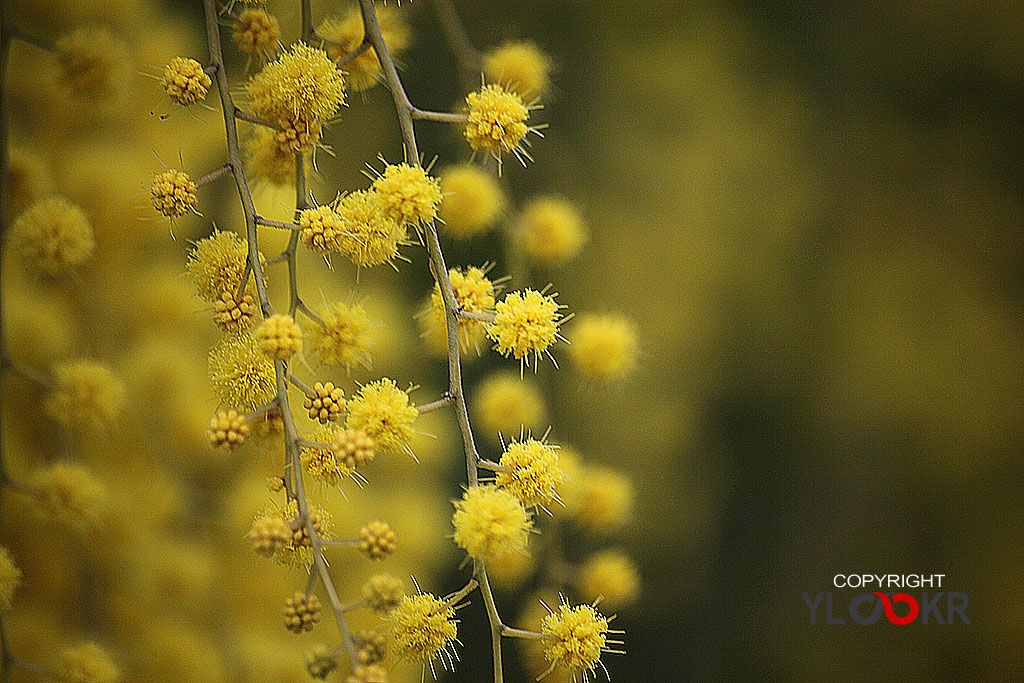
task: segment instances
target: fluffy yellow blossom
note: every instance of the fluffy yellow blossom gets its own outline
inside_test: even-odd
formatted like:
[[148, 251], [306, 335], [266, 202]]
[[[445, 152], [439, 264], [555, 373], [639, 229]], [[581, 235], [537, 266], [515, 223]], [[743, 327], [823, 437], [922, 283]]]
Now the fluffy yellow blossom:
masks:
[[622, 378], [632, 370], [636, 364], [638, 343], [635, 328], [631, 322], [620, 314], [582, 314], [577, 317], [568, 333], [569, 347], [569, 356], [575, 368], [581, 373], [591, 378], [607, 382]]
[[394, 609], [389, 612], [387, 618], [394, 641], [394, 653], [400, 659], [406, 659], [425, 663], [439, 657], [453, 647], [457, 634], [457, 623], [454, 608], [444, 600], [429, 593], [405, 596]]
[[239, 301], [235, 300], [236, 292], [224, 291], [214, 304], [214, 320], [218, 327], [229, 333], [238, 333], [250, 328], [259, 312], [259, 308], [251, 294], [244, 294]]
[[106, 487], [85, 468], [75, 464], [59, 462], [37, 470], [32, 479], [32, 484], [38, 493], [37, 503], [42, 514], [48, 519], [68, 528], [81, 532], [96, 528], [103, 519], [107, 497]]
[[495, 320], [487, 325], [487, 334], [495, 343], [495, 349], [505, 357], [511, 356], [529, 365], [531, 355], [538, 357], [543, 353], [559, 338], [558, 329], [563, 320], [559, 311], [560, 307], [555, 301], [555, 295], [545, 295], [537, 291], [528, 289], [521, 292], [510, 292], [495, 307]]
[[612, 609], [627, 605], [635, 601], [639, 593], [640, 585], [638, 571], [632, 560], [619, 550], [605, 550], [592, 555], [581, 567], [578, 582], [579, 594], [586, 600], [593, 602], [600, 599], [603, 606]]
[[268, 317], [256, 328], [255, 337], [260, 350], [269, 357], [273, 359], [287, 359], [302, 349], [302, 333], [301, 328], [290, 315], [282, 314], [276, 314]]
[[345, 226], [340, 216], [330, 204], [304, 209], [299, 213], [300, 238], [304, 244], [317, 251], [324, 252], [337, 249], [341, 238], [345, 231]]
[[[456, 302], [464, 311], [480, 314], [490, 313], [495, 303], [495, 286], [486, 276], [485, 270], [477, 267], [470, 267], [464, 270], [453, 268], [449, 270], [449, 278]], [[447, 328], [445, 307], [439, 286], [435, 283], [429, 305], [420, 316], [426, 337], [436, 352], [443, 354], [447, 352]], [[480, 343], [486, 336], [485, 322], [471, 319], [460, 319], [458, 336], [461, 353], [467, 353], [472, 350], [480, 354]]]
[[45, 404], [46, 412], [67, 428], [85, 431], [95, 431], [111, 425], [123, 408], [125, 394], [123, 385], [105, 366], [86, 360], [63, 363], [55, 369], [56, 385]]
[[304, 154], [312, 152], [318, 143], [322, 133], [322, 126], [320, 122], [299, 117], [293, 118], [280, 118], [277, 122], [280, 129], [275, 134], [275, 140], [280, 152], [291, 154]]
[[295, 121], [299, 119], [312, 122], [325, 122], [333, 116], [344, 102], [345, 85], [343, 76], [323, 50], [301, 43], [296, 43], [276, 60], [269, 63], [247, 83], [246, 90], [256, 114], [272, 121], [284, 119]]
[[404, 586], [402, 580], [389, 574], [378, 574], [370, 577], [362, 588], [362, 596], [366, 606], [374, 612], [380, 614], [384, 614], [396, 607], [404, 595]]
[[374, 521], [360, 529], [358, 549], [371, 560], [382, 560], [395, 551], [397, 546], [397, 535], [385, 521]]
[[521, 96], [498, 85], [487, 85], [467, 96], [468, 118], [464, 132], [466, 140], [474, 150], [486, 150], [500, 160], [500, 153], [520, 153], [521, 146], [529, 130], [527, 123], [530, 111]]
[[494, 440], [499, 435], [515, 435], [527, 430], [540, 427], [545, 414], [543, 398], [535, 385], [516, 374], [508, 372], [497, 372], [484, 379], [473, 393], [472, 407], [475, 418], [482, 432]]
[[106, 29], [92, 26], [81, 26], [59, 39], [56, 44], [63, 82], [75, 95], [96, 99], [108, 98], [126, 84], [129, 59], [126, 47]]
[[322, 322], [313, 321], [307, 325], [305, 332], [310, 353], [319, 361], [327, 364], [343, 366], [347, 369], [356, 364], [368, 367], [370, 363], [371, 323], [365, 309], [358, 303], [349, 305], [341, 302], [337, 302], [318, 312]]
[[232, 38], [238, 48], [241, 52], [250, 56], [263, 58], [273, 53], [279, 45], [280, 30], [278, 20], [263, 9], [249, 9], [242, 12], [234, 24]]
[[525, 98], [533, 98], [545, 95], [550, 85], [551, 60], [535, 44], [528, 42], [508, 42], [487, 52], [483, 57], [484, 74], [489, 82], [496, 83]]
[[437, 217], [438, 207], [442, 198], [440, 185], [437, 179], [429, 175], [424, 167], [402, 163], [387, 165], [379, 177], [373, 181], [372, 190], [376, 192], [385, 215], [396, 222], [417, 225], [429, 223]]
[[182, 57], [175, 57], [165, 66], [161, 84], [172, 101], [183, 106], [187, 106], [197, 103], [205, 98], [212, 81], [209, 75], [205, 73], [202, 65], [194, 59]]
[[6, 547], [0, 546], [0, 610], [6, 610], [10, 609], [14, 594], [20, 584], [22, 573], [20, 569], [15, 565], [12, 557]]
[[580, 213], [572, 203], [563, 199], [552, 197], [541, 197], [528, 202], [518, 222], [516, 237], [524, 253], [537, 264], [548, 267], [555, 267], [563, 264], [577, 255], [586, 240], [586, 233]]
[[557, 667], [568, 669], [573, 672], [592, 673], [597, 668], [602, 651], [607, 651], [608, 619], [600, 614], [590, 605], [581, 605], [574, 607], [563, 603], [554, 611], [544, 617], [541, 623], [541, 632], [549, 637], [544, 646], [544, 656], [553, 669]]
[[525, 506], [548, 505], [553, 501], [558, 501], [558, 488], [567, 477], [560, 467], [556, 447], [530, 438], [510, 443], [499, 460], [499, 464], [506, 469], [499, 471], [496, 477], [496, 484], [510, 492]]
[[[318, 27], [317, 32], [329, 41], [327, 49], [330, 57], [336, 61], [358, 48], [363, 41], [365, 33], [361, 13], [358, 7], [353, 7], [344, 17], [327, 19]], [[383, 38], [393, 59], [399, 59], [411, 42], [411, 31], [401, 13], [386, 6], [375, 6], [377, 21]], [[357, 92], [371, 88], [382, 80], [381, 65], [375, 51], [372, 47], [343, 66], [348, 87]]]
[[532, 519], [520, 501], [506, 490], [490, 485], [468, 487], [462, 499], [454, 503], [456, 509], [453, 518], [455, 542], [474, 558], [486, 560], [499, 559], [510, 553], [525, 553], [530, 531], [532, 527]]
[[257, 554], [264, 557], [271, 557], [281, 551], [292, 541], [292, 531], [288, 523], [278, 515], [270, 514], [261, 516], [255, 519], [247, 536]]
[[179, 217], [190, 211], [195, 211], [197, 186], [187, 173], [181, 170], [169, 169], [154, 176], [150, 189], [151, 203], [156, 210], [165, 216], [172, 218]]
[[[235, 233], [215, 230], [210, 236], [199, 240], [189, 254], [186, 268], [191, 278], [197, 296], [211, 303], [215, 302], [226, 291], [233, 294], [238, 291], [247, 261], [248, 250], [247, 243]], [[245, 290], [251, 293], [255, 291], [251, 277]], [[261, 263], [265, 260], [260, 253]]]
[[312, 393], [306, 396], [304, 406], [311, 420], [315, 420], [323, 424], [337, 420], [345, 406], [344, 393], [342, 389], [331, 382], [324, 383], [316, 382], [312, 388]]
[[276, 394], [276, 378], [272, 361], [260, 351], [255, 338], [249, 332], [235, 335], [227, 335], [214, 346], [208, 357], [208, 373], [210, 384], [216, 396], [223, 404], [247, 411], [254, 410], [270, 402]]
[[362, 386], [358, 394], [349, 401], [346, 428], [361, 430], [371, 437], [380, 449], [391, 451], [403, 450], [412, 454], [409, 443], [414, 434], [413, 424], [418, 414], [416, 408], [409, 403], [408, 392], [399, 389], [395, 381], [389, 378], [383, 378]]
[[230, 451], [243, 444], [250, 431], [250, 427], [247, 422], [244, 414], [239, 414], [234, 408], [226, 411], [219, 411], [211, 420], [207, 430], [207, 438], [214, 449], [225, 445]]
[[[286, 505], [272, 504], [257, 516], [257, 520], [273, 515], [286, 522], [291, 532], [290, 538], [282, 545], [273, 551], [275, 562], [287, 566], [301, 565], [308, 567], [313, 564], [312, 544], [305, 525], [299, 518], [298, 505], [294, 499]], [[333, 524], [333, 516], [326, 510], [313, 504], [309, 509], [310, 522], [320, 539], [334, 539]]]
[[278, 132], [263, 126], [255, 126], [245, 140], [244, 147], [246, 166], [253, 179], [276, 187], [291, 186], [295, 181], [295, 155], [286, 149], [282, 149], [277, 137]]
[[537, 565], [534, 557], [525, 553], [509, 553], [498, 558], [491, 558], [487, 563], [487, 571], [489, 579], [493, 587], [510, 592], [514, 591], [521, 587], [532, 574]]
[[[300, 452], [300, 459], [304, 469], [315, 481], [324, 483], [328, 486], [339, 486], [344, 478], [351, 475], [356, 469], [347, 463], [338, 459], [333, 448], [323, 448], [303, 447]], [[346, 431], [335, 423], [320, 424], [308, 437], [309, 441], [331, 445]]]
[[331, 445], [339, 464], [353, 470], [358, 469], [375, 458], [375, 444], [372, 438], [361, 430], [345, 429], [335, 432]]
[[34, 270], [52, 275], [58, 274], [83, 263], [91, 256], [95, 245], [92, 228], [84, 213], [76, 206], [61, 197], [53, 196], [38, 201], [23, 212], [14, 222], [11, 229], [11, 248]]
[[399, 245], [405, 242], [406, 234], [405, 224], [397, 222], [386, 215], [382, 201], [378, 194], [372, 191], [358, 191], [350, 193], [341, 199], [336, 208], [337, 213], [341, 217], [343, 229], [336, 248], [344, 254], [358, 266], [367, 267], [389, 262], [397, 256]]
[[443, 230], [453, 237], [465, 239], [485, 232], [498, 220], [505, 203], [504, 194], [496, 178], [489, 172], [474, 164], [467, 163], [447, 168], [440, 175], [440, 183], [443, 198], [439, 212]]
[[630, 480], [620, 473], [605, 467], [590, 467], [585, 470], [577, 489], [578, 501], [577, 522], [585, 529], [593, 532], [602, 533], [613, 531], [625, 523], [631, 513], [634, 500], [634, 492]]
[[120, 671], [106, 652], [94, 643], [86, 643], [75, 647], [68, 648], [62, 651], [55, 672], [57, 680], [61, 683], [116, 683], [121, 680]]

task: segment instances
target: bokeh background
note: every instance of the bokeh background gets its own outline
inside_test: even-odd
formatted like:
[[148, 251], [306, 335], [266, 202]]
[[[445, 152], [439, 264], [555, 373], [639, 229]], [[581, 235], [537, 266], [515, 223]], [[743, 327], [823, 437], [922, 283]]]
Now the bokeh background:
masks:
[[[626, 631], [626, 655], [604, 658], [613, 680], [1013, 680], [1024, 672], [1024, 567], [1022, 266], [1024, 262], [1024, 6], [1006, 2], [526, 2], [456, 2], [473, 42], [482, 49], [514, 37], [534, 40], [555, 59], [555, 89], [537, 118], [551, 125], [527, 169], [506, 164], [506, 183], [516, 203], [541, 192], [565, 195], [582, 205], [591, 239], [580, 257], [559, 271], [534, 270], [532, 284], [552, 283], [571, 310], [623, 311], [637, 323], [643, 352], [636, 373], [610, 388], [542, 367], [553, 441], [574, 445], [586, 460], [628, 472], [637, 493], [632, 522], [606, 543], [626, 549], [640, 567], [643, 594], [614, 622]], [[180, 278], [189, 240], [242, 222], [236, 196], [227, 180], [201, 189], [202, 214], [169, 226], [147, 214], [145, 188], [163, 161], [199, 175], [220, 165], [224, 152], [221, 113], [172, 111], [155, 81], [143, 77], [176, 55], [207, 56], [198, 2], [10, 0], [23, 26], [50, 38], [83, 21], [105, 23], [129, 41], [135, 66], [120, 99], [103, 109], [65, 104], [49, 84], [53, 69], [46, 56], [19, 45], [11, 58], [12, 146], [40, 153], [55, 187], [88, 209], [97, 232], [97, 257], [76, 279], [42, 285], [9, 271], [3, 286], [13, 354], [39, 367], [69, 355], [88, 355], [114, 364], [130, 389], [126, 423], [113, 434], [69, 444], [39, 412], [40, 390], [16, 378], [7, 383], [3, 414], [6, 447], [16, 473], [75, 449], [109, 484], [114, 520], [99, 539], [66, 539], [40, 526], [15, 496], [5, 496], [3, 541], [29, 570], [8, 622], [16, 652], [46, 663], [63, 642], [87, 636], [109, 643], [136, 681], [299, 681], [305, 645], [279, 627], [280, 600], [303, 581], [301, 574], [256, 562], [242, 537], [276, 467], [273, 447], [228, 457], [210, 455], [202, 430], [216, 404], [205, 382], [205, 355], [218, 333]], [[435, 413], [423, 428], [437, 437], [415, 445], [423, 463], [388, 462], [367, 489], [330, 497], [344, 528], [390, 513], [410, 552], [387, 568], [440, 592], [461, 586], [460, 557], [448, 539], [449, 504], [464, 476], [453, 427]], [[303, 288], [333, 296], [362, 296], [384, 322], [372, 370], [338, 375], [347, 384], [386, 375], [422, 386], [413, 396], [424, 403], [445, 385], [444, 365], [423, 351], [412, 316], [430, 289], [421, 252], [397, 272], [328, 269], [306, 258]], [[948, 588], [970, 594], [970, 626], [810, 626], [801, 592], [829, 591], [834, 573], [945, 573]], [[327, 138], [336, 156], [318, 156], [317, 199], [366, 184], [360, 171], [380, 153], [394, 161], [403, 155], [389, 95], [379, 88], [354, 98]], [[401, 70], [413, 101], [423, 108], [449, 110], [460, 97], [456, 67], [425, 1], [401, 5], [415, 33]], [[462, 662], [451, 681], [488, 680], [490, 665], [479, 599], [461, 613]], [[455, 131], [421, 122], [421, 150], [443, 164], [467, 157]], [[498, 238], [444, 245], [452, 263], [502, 262]], [[291, 194], [265, 191], [256, 200], [268, 215], [288, 216]], [[288, 39], [296, 34], [298, 3], [270, 0]], [[467, 366], [469, 388], [496, 367], [515, 368], [492, 355]], [[334, 563], [335, 576], [365, 576], [358, 558]], [[516, 614], [528, 589], [501, 595], [502, 613]], [[316, 0], [316, 20], [348, 5]], [[417, 679], [419, 668], [400, 665], [392, 674]], [[231, 80], [241, 84], [245, 62], [237, 59]], [[840, 604], [857, 592], [834, 589]]]

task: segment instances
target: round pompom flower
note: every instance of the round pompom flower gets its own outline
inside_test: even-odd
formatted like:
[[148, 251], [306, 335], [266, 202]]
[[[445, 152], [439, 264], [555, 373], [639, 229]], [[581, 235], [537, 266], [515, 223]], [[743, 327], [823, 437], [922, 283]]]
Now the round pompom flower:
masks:
[[250, 432], [250, 427], [247, 422], [244, 414], [239, 414], [236, 410], [232, 409], [227, 411], [219, 411], [211, 420], [207, 432], [207, 438], [214, 449], [225, 445], [230, 451], [242, 445]]
[[559, 486], [565, 481], [566, 475], [560, 467], [556, 447], [531, 438], [526, 440], [509, 443], [498, 464], [507, 469], [497, 472], [496, 484], [510, 492], [525, 506], [543, 506], [559, 500], [557, 491]]
[[521, 292], [511, 292], [495, 305], [495, 320], [487, 325], [487, 334], [495, 343], [495, 349], [505, 357], [511, 356], [529, 365], [530, 355], [538, 357], [550, 347], [559, 336], [558, 329], [563, 320], [559, 311], [560, 307], [554, 300], [554, 295], [545, 295], [537, 291], [528, 289]]
[[96, 99], [106, 98], [114, 94], [125, 81], [129, 60], [127, 48], [106, 29], [95, 27], [83, 26], [58, 39], [56, 44], [63, 81], [75, 95]]
[[197, 200], [197, 187], [195, 183], [185, 171], [169, 169], [154, 176], [150, 189], [151, 203], [156, 210], [165, 216], [172, 218], [179, 217], [190, 211], [194, 211]]
[[[303, 447], [300, 452], [300, 459], [304, 469], [315, 481], [324, 483], [329, 486], [339, 486], [343, 479], [353, 473], [355, 469], [346, 462], [339, 461], [333, 447], [327, 448]], [[345, 430], [334, 424], [320, 424], [309, 436], [310, 441], [331, 445]]]
[[0, 546], [0, 610], [6, 610], [10, 609], [14, 594], [20, 584], [22, 573], [20, 569], [15, 565], [11, 556], [6, 547]]
[[369, 367], [371, 338], [370, 340], [371, 323], [365, 309], [359, 304], [348, 305], [341, 302], [337, 302], [318, 312], [321, 321], [313, 321], [306, 327], [305, 334], [308, 341], [309, 350], [316, 359], [327, 364], [343, 366], [347, 369], [357, 364]]
[[396, 607], [404, 595], [404, 586], [402, 580], [389, 574], [378, 574], [370, 577], [362, 588], [362, 596], [366, 606], [374, 612], [380, 614], [384, 614]]
[[194, 59], [182, 57], [174, 57], [165, 67], [161, 84], [172, 101], [183, 106], [188, 106], [196, 103], [204, 99], [212, 82], [210, 76], [206, 74], [201, 64]]
[[315, 420], [323, 424], [337, 420], [345, 406], [344, 393], [342, 389], [331, 382], [324, 383], [316, 382], [312, 388], [312, 395], [307, 395], [304, 405], [311, 420]]
[[406, 595], [388, 614], [387, 618], [394, 641], [394, 651], [397, 657], [425, 663], [440, 657], [453, 647], [457, 634], [457, 624], [454, 607], [444, 600], [431, 594]]
[[249, 9], [241, 13], [234, 24], [232, 38], [239, 50], [251, 57], [267, 57], [278, 47], [280, 31], [278, 20], [263, 9]]
[[94, 643], [86, 643], [81, 645], [65, 649], [61, 653], [59, 663], [55, 672], [57, 680], [61, 683], [116, 683], [121, 680], [121, 675], [119, 670], [107, 653]]
[[91, 256], [95, 245], [92, 228], [84, 213], [76, 206], [61, 197], [52, 196], [41, 200], [31, 206], [14, 221], [11, 231], [12, 249], [21, 256], [32, 269], [52, 275], [58, 274], [83, 263]]
[[297, 592], [291, 597], [287, 598], [283, 612], [285, 625], [288, 630], [297, 634], [312, 630], [320, 620], [321, 608], [321, 603], [318, 597], [313, 594], [307, 596], [301, 592]]
[[501, 153], [517, 153], [529, 130], [526, 122], [529, 117], [529, 109], [519, 94], [508, 90], [499, 85], [487, 85], [467, 96], [468, 118], [464, 132], [466, 140], [474, 150], [486, 150], [499, 159]]
[[44, 405], [47, 413], [67, 428], [83, 431], [96, 431], [112, 424], [123, 407], [124, 397], [124, 387], [106, 366], [84, 360], [62, 364], [56, 368], [56, 386]]
[[623, 552], [616, 550], [606, 550], [592, 555], [581, 568], [578, 583], [579, 590], [584, 599], [592, 601], [602, 600], [602, 605], [611, 609], [630, 604], [637, 599], [640, 588], [640, 582], [636, 565]]
[[395, 381], [389, 378], [383, 378], [362, 386], [358, 394], [349, 400], [346, 427], [350, 429], [363, 430], [381, 449], [393, 451], [403, 450], [412, 455], [409, 443], [414, 433], [413, 424], [418, 414], [417, 409], [409, 403], [408, 392], [399, 389]]
[[551, 665], [551, 670], [560, 667], [575, 672], [591, 673], [597, 668], [602, 651], [607, 651], [608, 619], [600, 614], [590, 605], [581, 605], [574, 607], [563, 604], [542, 619], [541, 632], [550, 638], [544, 642], [544, 657]]
[[499, 434], [512, 435], [519, 433], [524, 429], [539, 428], [544, 417], [545, 408], [542, 396], [535, 385], [510, 372], [499, 372], [491, 375], [481, 382], [474, 393], [473, 404], [473, 411], [482, 431], [493, 439]]
[[259, 348], [255, 339], [249, 332], [235, 335], [227, 335], [214, 346], [208, 357], [208, 374], [210, 383], [215, 395], [224, 404], [237, 407], [246, 411], [252, 411], [270, 402], [276, 394], [276, 378], [273, 363]]
[[245, 141], [244, 146], [246, 168], [251, 172], [254, 180], [276, 187], [292, 186], [295, 181], [295, 155], [286, 149], [282, 149], [277, 137], [278, 131], [262, 126], [255, 126]]
[[360, 541], [358, 547], [360, 551], [371, 560], [382, 560], [395, 551], [397, 546], [397, 536], [387, 523], [383, 521], [374, 521], [360, 529]]
[[[317, 29], [318, 34], [330, 41], [327, 48], [329, 56], [336, 61], [358, 48], [364, 39], [365, 33], [361, 12], [358, 7], [354, 7], [342, 18], [331, 18], [324, 21]], [[406, 22], [400, 13], [385, 6], [375, 7], [378, 25], [385, 43], [393, 59], [398, 59], [411, 42], [411, 32]], [[371, 47], [349, 62], [343, 67], [348, 87], [357, 92], [371, 88], [381, 81], [381, 65], [375, 50]]]
[[580, 213], [572, 203], [563, 199], [551, 197], [542, 197], [533, 200], [527, 204], [519, 221], [516, 236], [524, 253], [535, 262], [543, 266], [552, 267], [562, 265], [577, 255], [586, 240], [586, 234]]
[[312, 679], [323, 680], [338, 667], [338, 660], [332, 653], [331, 648], [321, 644], [313, 647], [311, 651], [306, 655], [305, 662], [307, 671]]
[[85, 468], [78, 465], [59, 462], [36, 471], [32, 479], [32, 485], [37, 491], [40, 510], [46, 518], [59, 524], [80, 532], [96, 528], [102, 519], [107, 498], [106, 487]]
[[442, 198], [440, 185], [437, 179], [429, 175], [423, 167], [403, 163], [387, 165], [379, 177], [373, 181], [372, 190], [376, 192], [380, 200], [382, 209], [387, 217], [397, 222], [418, 225], [428, 223], [437, 217], [438, 207]]
[[338, 248], [339, 240], [346, 229], [341, 218], [332, 206], [326, 204], [305, 209], [299, 213], [300, 238], [304, 244], [319, 252], [326, 252]]
[[[246, 264], [248, 255], [248, 244], [235, 233], [215, 230], [210, 236], [199, 240], [189, 254], [186, 268], [194, 285], [197, 296], [211, 303], [216, 302], [224, 292], [237, 293]], [[247, 284], [246, 292], [255, 292], [252, 279]], [[261, 253], [259, 257], [262, 264], [264, 259]]]
[[250, 328], [259, 312], [259, 308], [251, 294], [244, 294], [239, 301], [235, 301], [235, 292], [224, 291], [214, 304], [214, 320], [218, 327], [228, 333], [238, 333]]
[[637, 336], [634, 325], [621, 314], [585, 314], [577, 317], [569, 332], [569, 356], [576, 369], [586, 376], [603, 381], [611, 381], [622, 378], [635, 366], [637, 355]]
[[604, 467], [591, 467], [586, 469], [574, 491], [577, 523], [586, 530], [597, 533], [606, 533], [614, 530], [623, 525], [631, 513], [634, 499], [634, 491], [631, 483], [627, 477], [620, 473]]
[[546, 93], [550, 85], [551, 60], [536, 45], [528, 42], [508, 42], [487, 52], [483, 58], [483, 70], [488, 81], [496, 83], [525, 98], [538, 97]]
[[344, 102], [344, 78], [325, 51], [302, 43], [297, 43], [276, 60], [268, 64], [248, 82], [246, 89], [256, 114], [272, 121], [301, 119], [312, 122], [324, 122], [331, 118]]
[[342, 231], [335, 248], [344, 254], [356, 265], [362, 267], [370, 267], [389, 262], [398, 255], [398, 247], [405, 241], [406, 233], [405, 224], [397, 222], [386, 215], [384, 203], [379, 195], [373, 191], [355, 191], [343, 197], [335, 208], [342, 221]]
[[490, 485], [468, 487], [461, 500], [455, 502], [455, 512], [453, 516], [454, 541], [474, 558], [483, 560], [500, 559], [511, 553], [525, 553], [532, 524], [532, 519], [519, 500], [507, 491]]
[[260, 556], [269, 558], [285, 548], [292, 538], [292, 531], [287, 521], [275, 514], [261, 516], [255, 519], [247, 536], [251, 543], [255, 552]]
[[302, 332], [300, 327], [290, 315], [276, 314], [265, 319], [257, 328], [255, 332], [255, 337], [260, 350], [269, 357], [273, 359], [288, 359], [300, 350], [302, 345]]
[[[470, 267], [464, 270], [453, 268], [449, 270], [449, 279], [457, 305], [467, 312], [479, 314], [485, 314], [491, 311], [495, 302], [495, 285], [487, 278], [484, 269], [476, 267]], [[423, 325], [428, 339], [439, 353], [447, 353], [447, 326], [445, 306], [439, 286], [435, 283], [428, 308], [422, 314]], [[480, 354], [480, 343], [486, 335], [485, 325], [483, 321], [471, 319], [459, 319], [458, 324], [460, 352], [467, 353], [472, 349]]]
[[493, 175], [477, 165], [467, 163], [445, 169], [440, 175], [440, 182], [443, 198], [439, 211], [443, 230], [454, 237], [464, 239], [483, 233], [495, 223], [500, 215], [505, 203], [504, 193]]

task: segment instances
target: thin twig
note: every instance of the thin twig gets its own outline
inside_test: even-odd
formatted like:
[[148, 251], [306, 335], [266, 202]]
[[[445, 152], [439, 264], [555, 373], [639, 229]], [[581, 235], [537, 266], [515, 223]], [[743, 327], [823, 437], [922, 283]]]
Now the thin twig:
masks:
[[428, 413], [453, 404], [454, 402], [454, 397], [447, 393], [439, 399], [429, 403], [417, 406], [417, 411], [421, 414]]

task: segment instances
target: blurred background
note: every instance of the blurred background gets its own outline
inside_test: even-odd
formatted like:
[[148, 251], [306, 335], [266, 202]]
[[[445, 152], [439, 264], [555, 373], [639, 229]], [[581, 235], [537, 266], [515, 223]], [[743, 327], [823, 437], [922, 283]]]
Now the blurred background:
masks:
[[[544, 365], [530, 379], [543, 389], [552, 442], [572, 445], [585, 462], [628, 474], [636, 502], [626, 526], [596, 539], [562, 536], [570, 565], [599, 547], [622, 548], [642, 577], [639, 599], [617, 611], [628, 654], [603, 657], [613, 680], [1013, 680], [1024, 673], [1024, 566], [1022, 266], [1024, 262], [1024, 5], [1002, 2], [455, 2], [471, 41], [482, 50], [512, 39], [532, 39], [553, 58], [553, 87], [536, 119], [550, 125], [526, 169], [507, 162], [503, 179], [513, 209], [539, 193], [566, 196], [581, 207], [590, 240], [578, 257], [559, 269], [533, 268], [510, 288], [552, 284], [569, 311], [621, 311], [637, 325], [641, 351], [636, 371], [611, 386]], [[164, 162], [200, 177], [225, 157], [220, 109], [171, 110], [153, 74], [174, 55], [207, 56], [198, 2], [11, 0], [22, 26], [51, 39], [84, 21], [108, 26], [130, 45], [133, 69], [116, 101], [100, 107], [67, 106], [55, 90], [51, 57], [18, 45], [11, 59], [12, 148], [39, 156], [51, 186], [88, 209], [96, 232], [96, 257], [70, 280], [40, 283], [9, 268], [3, 286], [12, 356], [37, 367], [82, 354], [112, 364], [128, 386], [126, 416], [116, 432], [68, 442], [37, 408], [42, 392], [18, 377], [7, 382], [3, 408], [6, 456], [17, 475], [73, 449], [107, 484], [113, 513], [98, 538], [66, 538], [40, 527], [22, 500], [5, 496], [3, 538], [26, 577], [7, 621], [14, 650], [44, 663], [61, 644], [85, 636], [108, 643], [134, 681], [307, 681], [301, 658], [310, 645], [280, 628], [280, 604], [305, 578], [256, 558], [242, 536], [269, 496], [263, 481], [278, 470], [276, 446], [255, 444], [232, 456], [211, 454], [202, 431], [218, 404], [207, 387], [205, 357], [219, 333], [180, 275], [191, 240], [242, 224], [236, 193], [227, 179], [200, 189], [200, 211], [169, 226], [146, 207], [148, 183]], [[461, 556], [449, 540], [450, 505], [465, 477], [454, 425], [435, 412], [417, 426], [436, 437], [413, 444], [422, 464], [394, 458], [329, 502], [344, 536], [378, 515], [389, 515], [404, 547], [385, 569], [439, 593], [462, 586]], [[419, 386], [414, 402], [432, 401], [447, 381], [443, 362], [426, 351], [413, 318], [431, 289], [423, 252], [415, 245], [397, 271], [327, 267], [305, 252], [301, 282], [310, 299], [361, 298], [381, 324], [372, 369], [302, 372], [352, 386], [384, 375]], [[832, 588], [835, 573], [945, 573], [944, 587], [969, 594], [971, 625], [810, 625], [802, 592], [834, 591], [839, 606], [861, 591]], [[393, 162], [403, 157], [389, 93], [378, 87], [351, 99], [325, 137], [335, 155], [318, 154], [314, 193], [321, 202], [369, 183], [360, 173], [380, 153]], [[400, 7], [414, 33], [401, 70], [412, 101], [424, 109], [451, 110], [461, 98], [457, 68], [428, 3], [417, 0]], [[445, 681], [489, 680], [484, 609], [476, 597], [460, 614], [461, 664]], [[495, 262], [495, 276], [508, 274], [499, 231], [471, 241], [443, 243], [451, 266]], [[469, 158], [456, 130], [419, 122], [420, 150], [442, 166]], [[519, 614], [546, 583], [532, 574], [498, 595], [502, 614]], [[358, 557], [332, 561], [341, 591], [353, 594], [373, 569]], [[290, 215], [291, 189], [261, 188], [256, 203], [271, 218]], [[491, 352], [467, 364], [468, 392], [496, 369], [517, 369]], [[269, 0], [287, 44], [297, 35], [298, 3]], [[313, 1], [316, 21], [351, 7], [339, 0]], [[237, 88], [253, 69], [237, 54], [228, 61]], [[510, 680], [533, 680], [529, 665], [511, 655]], [[395, 680], [418, 680], [420, 668], [405, 663], [391, 671]], [[273, 255], [285, 242], [270, 232], [263, 251]], [[278, 297], [286, 279], [271, 272]]]

